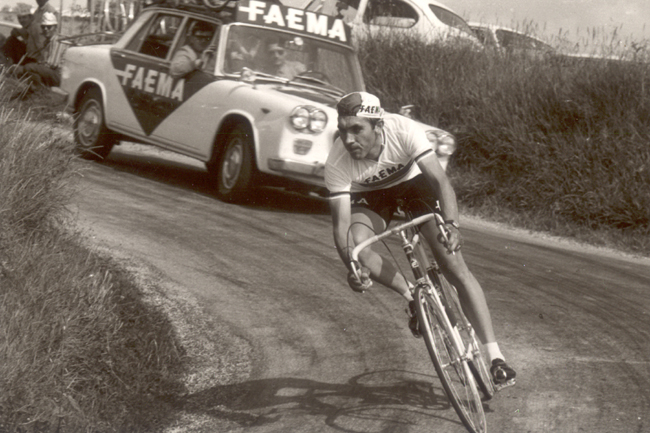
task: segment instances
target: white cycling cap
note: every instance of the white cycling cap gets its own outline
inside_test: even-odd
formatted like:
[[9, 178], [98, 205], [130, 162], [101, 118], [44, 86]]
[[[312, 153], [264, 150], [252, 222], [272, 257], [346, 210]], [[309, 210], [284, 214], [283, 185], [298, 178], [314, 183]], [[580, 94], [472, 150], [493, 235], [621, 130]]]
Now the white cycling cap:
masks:
[[337, 111], [339, 116], [353, 116], [380, 119], [383, 115], [384, 111], [381, 107], [380, 101], [378, 97], [366, 92], [353, 92], [341, 98], [337, 105]]

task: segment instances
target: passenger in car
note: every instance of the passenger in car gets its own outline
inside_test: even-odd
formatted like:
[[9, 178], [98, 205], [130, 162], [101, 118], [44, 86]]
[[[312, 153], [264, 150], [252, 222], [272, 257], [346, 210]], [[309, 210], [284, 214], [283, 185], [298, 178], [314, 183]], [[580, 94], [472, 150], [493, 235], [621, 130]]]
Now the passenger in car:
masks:
[[305, 66], [301, 63], [296, 61], [287, 60], [287, 51], [284, 47], [281, 41], [276, 41], [269, 42], [266, 52], [268, 57], [266, 66], [263, 68], [263, 72], [275, 75], [284, 78], [292, 79], [293, 78], [306, 70]]
[[214, 66], [215, 58], [214, 54], [215, 50], [214, 44], [210, 45], [212, 39], [216, 29], [215, 25], [211, 23], [200, 21], [196, 21], [190, 25], [188, 36], [187, 44], [182, 46], [174, 55], [171, 61], [170, 71], [170, 75], [175, 78], [183, 77], [199, 69], [205, 69]]
[[238, 28], [230, 30], [230, 38], [227, 51], [227, 57], [226, 72], [232, 73], [241, 71], [244, 68], [249, 68], [256, 69], [255, 60], [261, 44], [261, 40], [256, 36], [248, 34], [241, 34]]

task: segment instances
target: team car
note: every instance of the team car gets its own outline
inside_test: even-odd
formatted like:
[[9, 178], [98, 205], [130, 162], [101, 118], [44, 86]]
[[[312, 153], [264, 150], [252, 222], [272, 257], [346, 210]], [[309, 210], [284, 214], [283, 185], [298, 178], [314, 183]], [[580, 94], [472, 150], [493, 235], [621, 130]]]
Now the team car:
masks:
[[[361, 68], [352, 44], [350, 28], [340, 18], [270, 2], [255, 0], [243, 0], [213, 8], [197, 5], [155, 5], [145, 8], [114, 44], [71, 46], [65, 52], [62, 61], [62, 89], [68, 96], [69, 109], [74, 113], [75, 150], [86, 159], [106, 159], [114, 145], [127, 141], [154, 145], [203, 161], [215, 186], [216, 195], [227, 201], [241, 200], [259, 185], [278, 185], [324, 192], [324, 163], [337, 134], [336, 102], [347, 93], [365, 90]], [[198, 27], [215, 30], [211, 36], [202, 33], [208, 48], [201, 57], [200, 67], [186, 75], [176, 77], [171, 70], [178, 52], [188, 53], [187, 45]], [[438, 128], [422, 125], [444, 164], [455, 149], [455, 138]], [[290, 67], [277, 68], [279, 52]]]

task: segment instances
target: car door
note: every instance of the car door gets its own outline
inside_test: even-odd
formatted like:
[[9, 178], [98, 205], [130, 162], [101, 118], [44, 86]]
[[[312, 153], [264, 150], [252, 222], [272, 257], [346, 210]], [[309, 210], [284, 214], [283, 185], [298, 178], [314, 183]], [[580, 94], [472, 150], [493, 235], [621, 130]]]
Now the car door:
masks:
[[152, 15], [150, 19], [133, 37], [124, 47], [114, 47], [110, 54], [112, 64], [133, 115], [129, 116], [121, 115], [119, 128], [135, 136], [147, 139], [159, 124], [179, 103], [182, 98], [178, 95], [179, 83], [169, 75], [169, 66], [172, 48], [179, 37], [181, 27], [186, 18], [172, 12], [160, 12]]
[[217, 120], [228, 100], [228, 91], [224, 89], [222, 80], [218, 81], [215, 75], [216, 65], [219, 49], [220, 36], [222, 29], [220, 23], [191, 16], [183, 25], [180, 36], [172, 50], [172, 62], [176, 54], [181, 55], [192, 43], [192, 30], [201, 27], [213, 33], [205, 42], [207, 46], [206, 51], [213, 53], [206, 58], [207, 62], [199, 67], [174, 81], [173, 106], [161, 113], [155, 128], [151, 133], [150, 138], [160, 145], [175, 150], [192, 157], [204, 160], [209, 158], [217, 127]]

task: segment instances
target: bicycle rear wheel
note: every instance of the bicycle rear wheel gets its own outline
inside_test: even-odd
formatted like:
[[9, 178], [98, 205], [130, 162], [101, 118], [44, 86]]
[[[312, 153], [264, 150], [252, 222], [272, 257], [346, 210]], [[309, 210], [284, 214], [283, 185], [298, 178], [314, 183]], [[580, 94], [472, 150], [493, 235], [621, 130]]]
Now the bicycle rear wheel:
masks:
[[451, 285], [440, 271], [437, 271], [433, 277], [439, 285], [441, 289], [441, 294], [443, 303], [447, 309], [452, 311], [447, 313], [455, 317], [457, 323], [452, 323], [456, 328], [465, 345], [468, 349], [468, 364], [480, 389], [487, 401], [495, 395], [495, 388], [487, 365], [485, 356], [471, 324], [464, 314], [460, 303], [456, 289]]
[[415, 291], [415, 296], [417, 307], [417, 315], [421, 333], [436, 371], [448, 398], [467, 430], [472, 433], [486, 433], [486, 422], [481, 399], [475, 380], [468, 363], [464, 358], [454, 342], [457, 338], [445, 317], [446, 315], [428, 292], [429, 288], [420, 284]]

